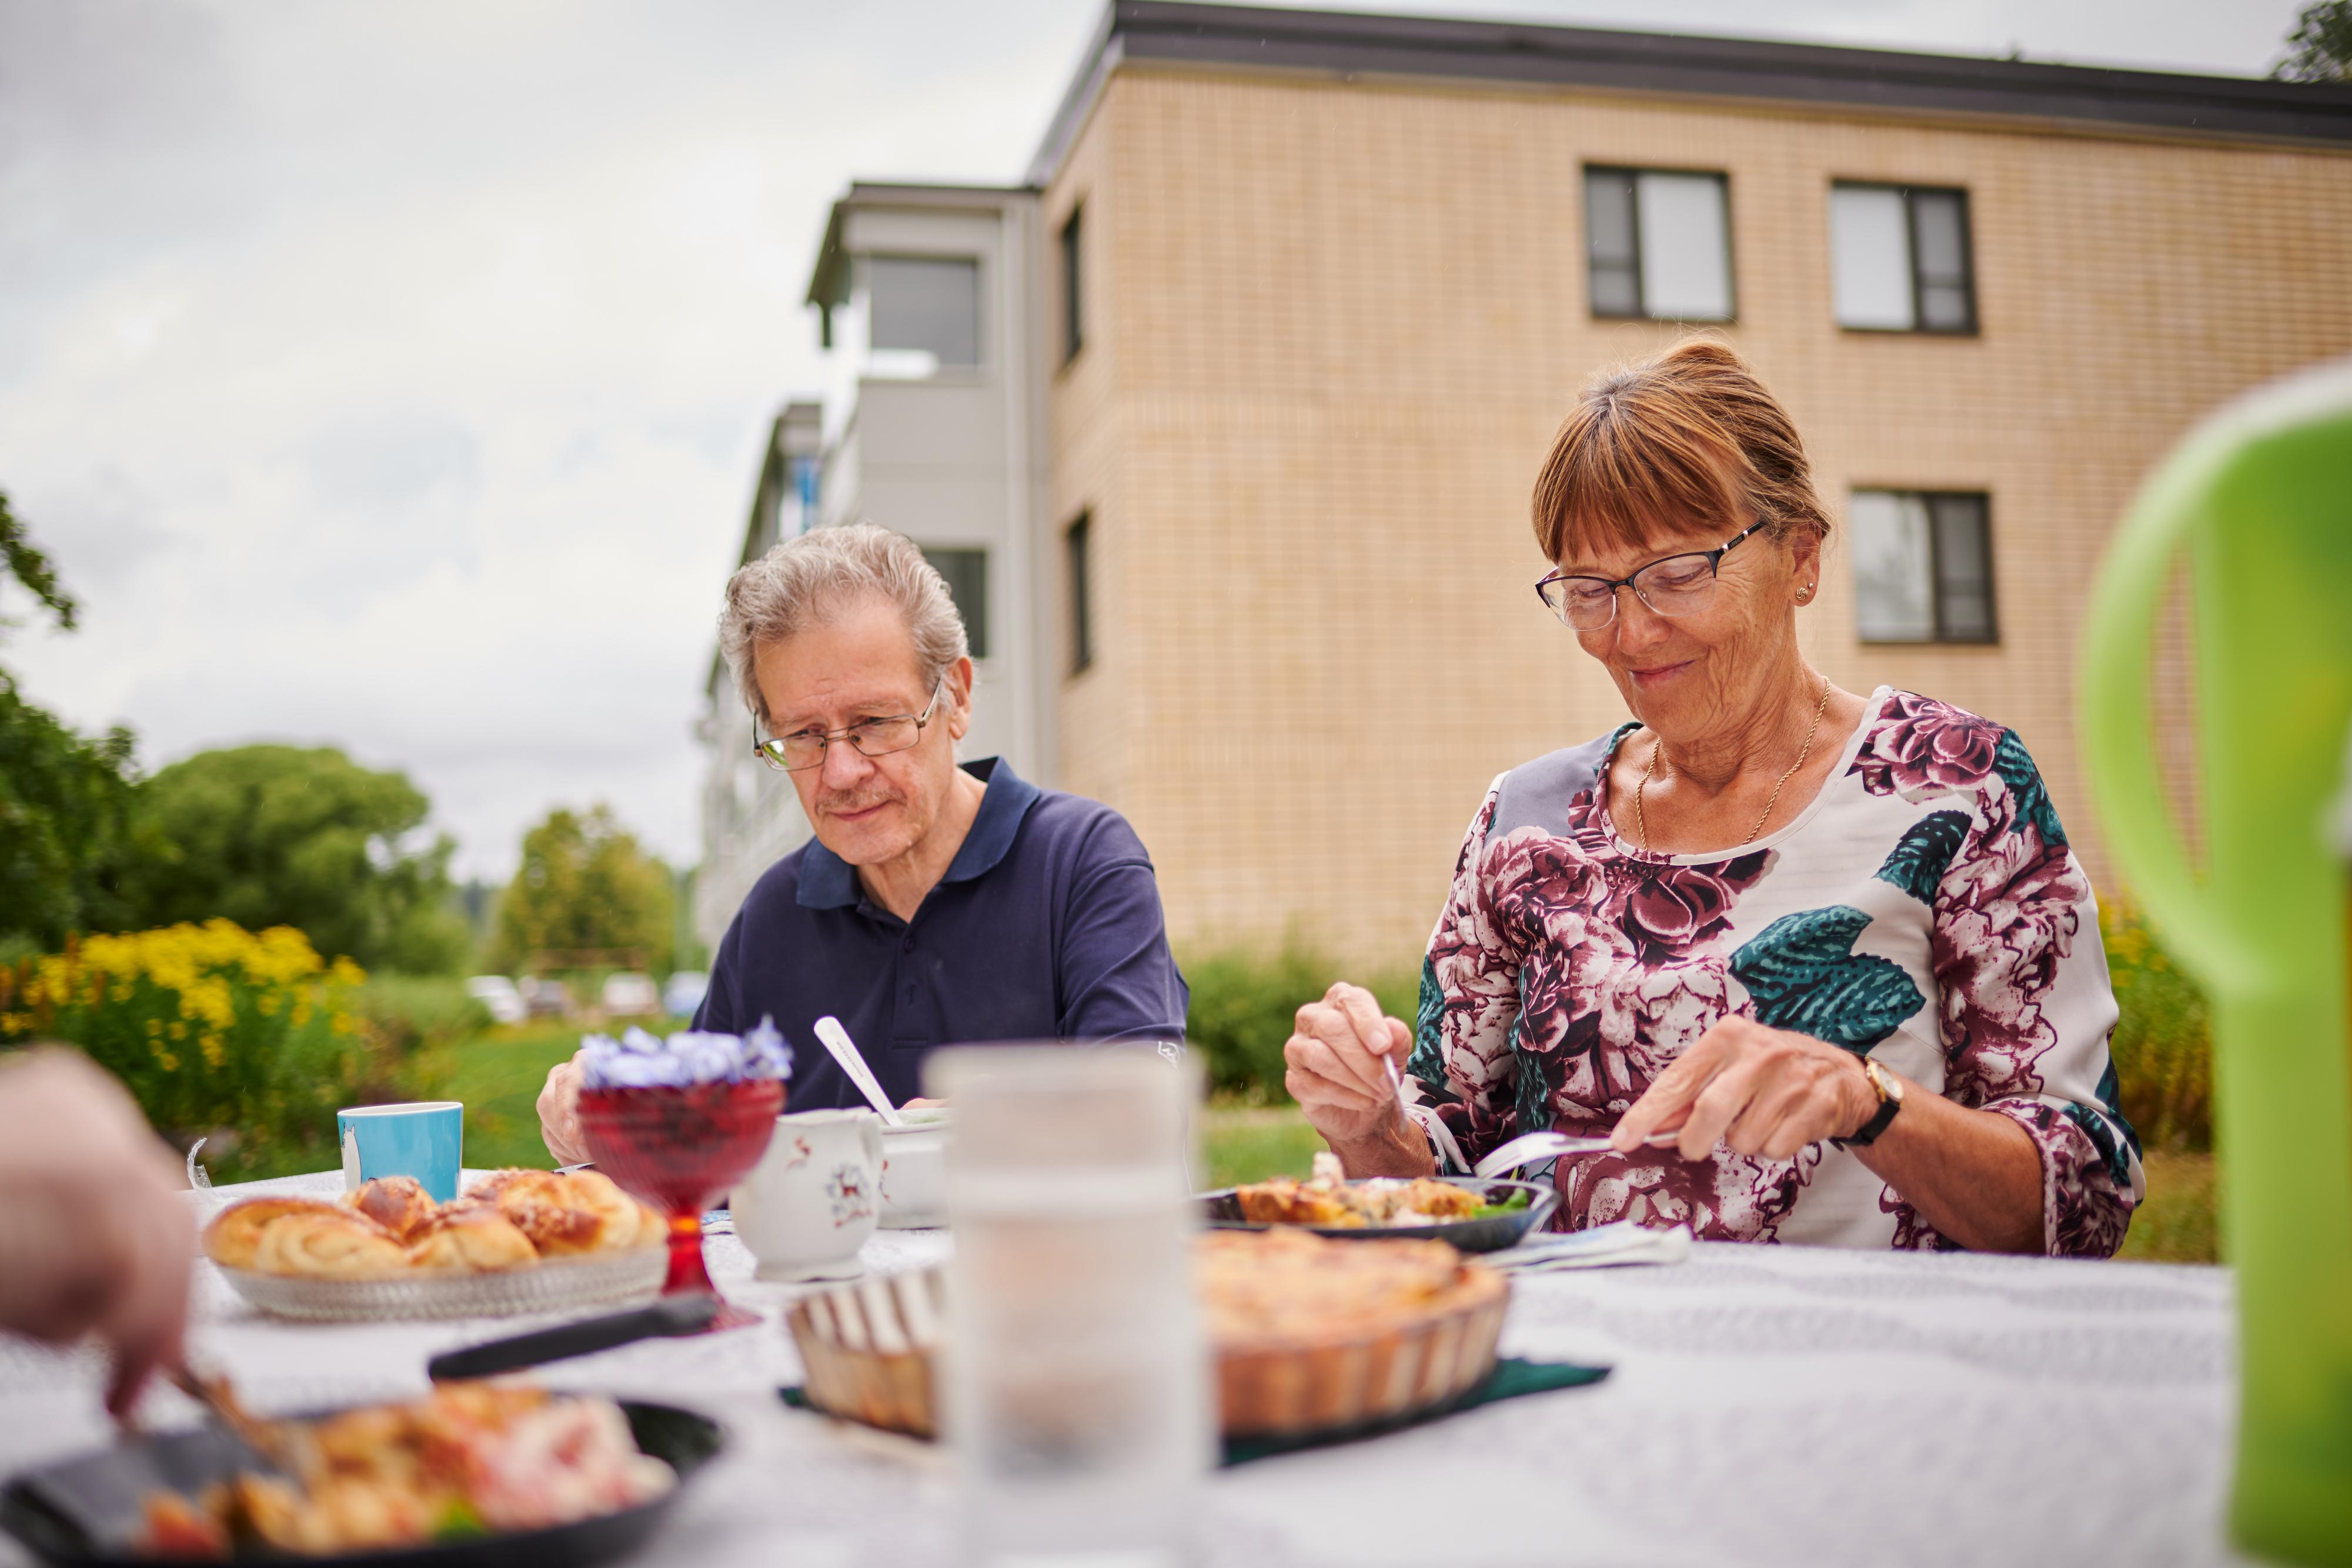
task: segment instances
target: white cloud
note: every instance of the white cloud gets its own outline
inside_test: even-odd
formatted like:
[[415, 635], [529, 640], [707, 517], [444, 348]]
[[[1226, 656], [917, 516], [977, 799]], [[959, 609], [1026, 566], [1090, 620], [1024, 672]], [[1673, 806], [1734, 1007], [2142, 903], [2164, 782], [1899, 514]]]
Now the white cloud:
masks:
[[[552, 803], [606, 800], [674, 861], [696, 858], [697, 716], [719, 584], [737, 549], [759, 438], [778, 402], [823, 384], [803, 289], [828, 204], [854, 176], [1016, 178], [1099, 16], [1092, 0], [858, 6], [576, 0], [271, 0], [169, 5], [119, 0], [0, 0], [0, 481], [85, 604], [77, 635], [20, 634], [5, 654], [34, 693], [87, 727], [130, 722], [152, 767], [208, 746], [261, 737], [331, 742], [415, 777], [462, 844], [462, 869], [503, 876], [524, 827]], [[1822, 0], [1769, 14], [1730, 0], [1496, 4], [1395, 6], [1893, 45], [2260, 70], [2293, 16], [2292, 0], [2241, 5]]]

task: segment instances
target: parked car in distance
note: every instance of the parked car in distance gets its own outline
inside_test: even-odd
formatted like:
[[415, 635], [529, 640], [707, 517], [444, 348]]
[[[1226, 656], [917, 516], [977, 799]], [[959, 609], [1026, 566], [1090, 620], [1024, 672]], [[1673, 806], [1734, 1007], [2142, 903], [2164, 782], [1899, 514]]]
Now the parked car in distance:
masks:
[[650, 977], [641, 973], [621, 972], [606, 976], [602, 988], [601, 1008], [611, 1018], [642, 1017], [656, 1012], [661, 1005], [660, 994]]
[[530, 1018], [568, 1018], [573, 1010], [574, 1002], [567, 986], [562, 981], [543, 977], [530, 977], [522, 981], [519, 988], [526, 1002]]
[[662, 1005], [664, 1012], [673, 1018], [691, 1019], [708, 990], [709, 977], [705, 971], [680, 970], [672, 973], [662, 989]]
[[512, 980], [506, 976], [484, 975], [468, 977], [465, 983], [466, 993], [482, 1003], [496, 1023], [511, 1025], [522, 1022], [528, 1015], [527, 1004]]

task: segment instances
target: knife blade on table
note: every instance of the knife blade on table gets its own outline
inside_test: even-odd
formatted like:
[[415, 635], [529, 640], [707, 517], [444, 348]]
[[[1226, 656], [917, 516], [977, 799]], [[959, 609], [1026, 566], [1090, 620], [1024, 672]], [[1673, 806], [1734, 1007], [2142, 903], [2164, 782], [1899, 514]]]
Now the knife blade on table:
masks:
[[699, 1293], [666, 1297], [642, 1308], [581, 1320], [547, 1329], [484, 1343], [436, 1355], [427, 1364], [427, 1375], [435, 1381], [484, 1377], [594, 1353], [654, 1337], [678, 1337], [708, 1330], [720, 1305], [716, 1295]]

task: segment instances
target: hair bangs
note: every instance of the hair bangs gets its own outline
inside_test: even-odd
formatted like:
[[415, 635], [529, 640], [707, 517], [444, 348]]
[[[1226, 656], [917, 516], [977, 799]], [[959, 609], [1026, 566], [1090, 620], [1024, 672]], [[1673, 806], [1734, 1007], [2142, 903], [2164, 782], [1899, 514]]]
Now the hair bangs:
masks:
[[1743, 487], [1735, 477], [1744, 466], [1738, 447], [1703, 421], [1669, 416], [1669, 411], [1642, 406], [1650, 400], [1621, 393], [1593, 398], [1565, 424], [1535, 489], [1533, 519], [1538, 541], [1553, 562], [1610, 554], [1627, 547], [1656, 550], [1712, 524], [1729, 522], [1744, 510]]

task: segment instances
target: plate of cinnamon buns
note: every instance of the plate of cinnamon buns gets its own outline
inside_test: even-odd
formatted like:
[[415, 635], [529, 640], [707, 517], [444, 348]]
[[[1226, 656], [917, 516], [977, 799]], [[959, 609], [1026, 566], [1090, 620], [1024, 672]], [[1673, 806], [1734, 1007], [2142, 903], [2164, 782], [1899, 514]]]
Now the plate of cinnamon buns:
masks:
[[666, 1274], [667, 1223], [598, 1172], [509, 1169], [483, 1176], [449, 1204], [439, 1204], [411, 1176], [380, 1177], [337, 1199], [264, 1195], [228, 1205], [203, 1232], [204, 1250], [242, 1298], [263, 1311], [290, 1317], [350, 1321], [476, 1316], [563, 1310], [651, 1294]]

